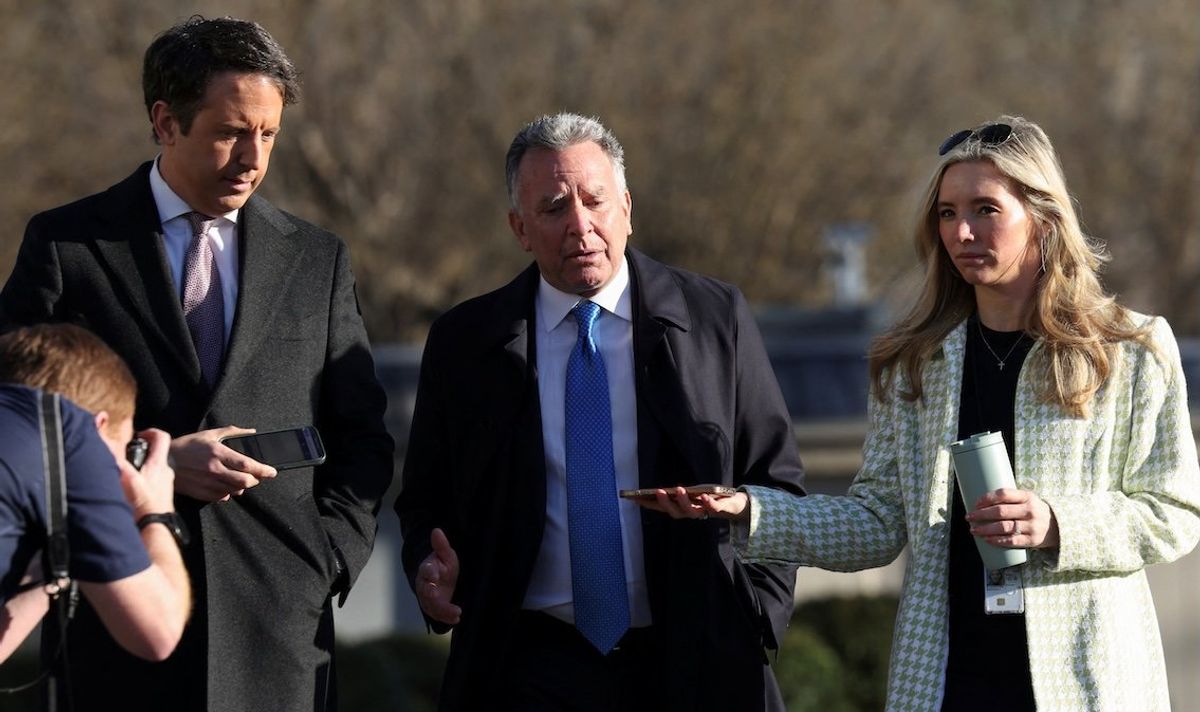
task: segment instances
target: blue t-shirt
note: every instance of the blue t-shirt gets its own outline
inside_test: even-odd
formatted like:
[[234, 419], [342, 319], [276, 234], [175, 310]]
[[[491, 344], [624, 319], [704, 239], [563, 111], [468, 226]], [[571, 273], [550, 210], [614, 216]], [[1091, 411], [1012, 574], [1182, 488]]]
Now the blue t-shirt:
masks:
[[[121, 488], [119, 471], [112, 455], [98, 435], [91, 415], [63, 398], [62, 405], [67, 492], [67, 521], [71, 577], [82, 581], [104, 583], [122, 579], [147, 569], [151, 563]], [[16, 385], [1, 384], [0, 389], [0, 605], [13, 595], [32, 557], [40, 554], [45, 542], [46, 496], [38, 413], [39, 391]]]

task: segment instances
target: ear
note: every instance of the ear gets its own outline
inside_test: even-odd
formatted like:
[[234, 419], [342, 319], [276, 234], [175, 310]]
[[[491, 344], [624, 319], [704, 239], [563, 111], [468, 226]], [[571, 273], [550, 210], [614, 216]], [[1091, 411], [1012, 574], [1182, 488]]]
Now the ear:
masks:
[[111, 419], [107, 411], [101, 410], [94, 414], [94, 423], [97, 431], [102, 433], [105, 432], [108, 425]]
[[161, 145], [173, 145], [182, 133], [178, 119], [165, 101], [159, 100], [152, 105], [150, 112], [153, 129]]
[[516, 237], [523, 250], [527, 252], [531, 252], [531, 246], [525, 228], [525, 223], [517, 211], [511, 209], [508, 214], [508, 220], [510, 228]]
[[632, 201], [631, 194], [627, 189], [624, 194], [624, 207], [625, 215], [628, 227], [627, 232], [627, 236], [632, 235], [633, 234], [632, 223]]

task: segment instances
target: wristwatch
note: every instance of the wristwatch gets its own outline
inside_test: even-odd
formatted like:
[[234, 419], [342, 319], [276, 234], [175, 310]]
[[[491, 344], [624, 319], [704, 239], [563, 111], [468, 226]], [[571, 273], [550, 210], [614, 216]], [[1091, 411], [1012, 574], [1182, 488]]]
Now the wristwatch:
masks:
[[148, 513], [138, 520], [137, 525], [140, 530], [151, 524], [160, 523], [166, 527], [181, 548], [185, 547], [191, 541], [186, 524], [180, 515], [176, 512]]

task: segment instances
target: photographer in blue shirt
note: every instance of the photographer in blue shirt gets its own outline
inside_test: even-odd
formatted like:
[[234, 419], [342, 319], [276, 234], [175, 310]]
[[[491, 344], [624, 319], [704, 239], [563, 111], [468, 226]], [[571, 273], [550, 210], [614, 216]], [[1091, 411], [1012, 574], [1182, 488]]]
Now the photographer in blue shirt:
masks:
[[173, 472], [166, 459], [170, 435], [153, 429], [138, 434], [149, 443], [149, 453], [140, 472], [125, 460], [125, 447], [133, 435], [132, 422], [136, 385], [125, 364], [93, 334], [70, 325], [44, 325], [17, 330], [0, 338], [0, 604], [0, 661], [8, 657], [48, 610], [48, 595], [41, 584], [41, 551], [45, 543], [46, 484], [39, 423], [39, 388], [64, 394], [84, 407], [62, 400], [62, 413], [70, 574], [114, 638], [133, 655], [156, 661], [168, 656], [180, 638], [190, 610], [190, 588], [176, 539], [180, 534], [173, 515]]

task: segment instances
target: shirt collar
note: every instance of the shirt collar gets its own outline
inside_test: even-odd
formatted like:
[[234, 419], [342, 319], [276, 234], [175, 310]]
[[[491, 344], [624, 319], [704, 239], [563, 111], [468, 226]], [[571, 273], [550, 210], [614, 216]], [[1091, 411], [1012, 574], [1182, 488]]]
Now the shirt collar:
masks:
[[[173, 191], [162, 176], [158, 166], [160, 157], [155, 158], [150, 173], [150, 186], [160, 219], [160, 223], [165, 225], [169, 221], [184, 216], [193, 210], [186, 202]], [[236, 225], [239, 211], [236, 209], [225, 214], [213, 217], [226, 219]]]
[[[588, 298], [606, 311], [631, 322], [632, 316], [628, 260], [623, 254], [621, 264], [612, 280], [594, 295]], [[563, 292], [550, 285], [542, 275], [539, 281], [537, 297], [540, 312], [543, 317], [541, 328], [547, 332], [553, 330], [567, 316], [577, 303], [583, 300], [579, 295]]]

